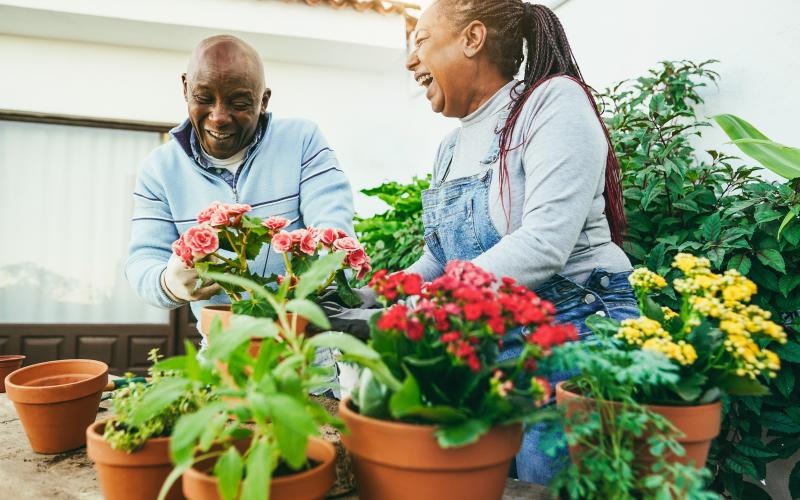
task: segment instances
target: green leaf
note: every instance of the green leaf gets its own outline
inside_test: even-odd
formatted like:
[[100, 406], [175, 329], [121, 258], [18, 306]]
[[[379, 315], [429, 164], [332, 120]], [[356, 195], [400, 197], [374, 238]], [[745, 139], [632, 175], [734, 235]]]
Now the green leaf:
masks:
[[784, 146], [769, 140], [766, 136], [745, 120], [730, 114], [721, 114], [713, 117], [714, 119], [733, 142], [743, 152], [777, 174], [789, 179], [800, 176], [800, 149]]
[[[719, 238], [722, 226], [721, 223], [721, 217], [720, 212], [715, 212], [707, 217], [701, 226], [700, 231], [701, 236], [707, 241], [714, 242]], [[657, 266], [647, 266], [651, 269], [657, 269]]]
[[273, 467], [271, 457], [271, 451], [267, 442], [259, 440], [251, 446], [247, 459], [246, 466], [247, 473], [242, 486], [242, 500], [269, 500], [270, 493], [270, 489]]
[[275, 432], [282, 456], [290, 467], [297, 470], [306, 462], [306, 449], [309, 436], [318, 433], [317, 426], [312, 417], [306, 410], [305, 406], [296, 399], [281, 393], [277, 393], [270, 396], [270, 403], [272, 420], [275, 428]]
[[758, 459], [771, 459], [776, 458], [778, 454], [768, 449], [764, 443], [759, 439], [753, 436], [747, 436], [738, 443], [736, 443], [735, 451], [739, 454]]
[[213, 403], [200, 409], [195, 413], [183, 415], [177, 422], [173, 430], [170, 442], [170, 451], [174, 463], [178, 464], [191, 463], [193, 458], [193, 450], [195, 442], [218, 412], [222, 411], [223, 407], [223, 403]]
[[727, 269], [734, 269], [738, 270], [741, 274], [746, 276], [749, 272], [751, 267], [751, 262], [750, 258], [746, 255], [742, 254], [736, 254], [728, 261]]
[[717, 382], [720, 388], [732, 395], [741, 396], [759, 396], [769, 394], [769, 390], [763, 385], [757, 381], [746, 377], [740, 377], [728, 374], [718, 379]]
[[792, 433], [800, 432], [800, 423], [796, 422], [786, 414], [778, 412], [762, 412], [759, 420], [762, 425], [770, 429], [781, 432]]
[[800, 205], [796, 205], [787, 213], [782, 222], [780, 226], [777, 234], [777, 238], [780, 238], [781, 234], [788, 224], [792, 222], [800, 213]]
[[388, 406], [390, 394], [387, 387], [378, 380], [368, 368], [362, 371], [359, 381], [358, 392], [353, 394], [354, 401], [359, 410], [360, 414], [368, 417], [380, 419], [388, 419], [390, 415]]
[[783, 257], [779, 251], [775, 249], [768, 248], [759, 250], [756, 255], [759, 261], [766, 266], [768, 266], [784, 274], [786, 273], [785, 264]]
[[241, 480], [244, 472], [244, 464], [241, 456], [235, 446], [231, 446], [217, 461], [214, 468], [214, 475], [218, 480], [218, 490], [223, 500], [232, 500], [237, 497]]
[[371, 370], [381, 383], [387, 386], [390, 390], [395, 391], [400, 388], [401, 383], [392, 373], [378, 352], [351, 335], [340, 332], [326, 332], [315, 336], [307, 340], [307, 344], [314, 347], [322, 347], [337, 348], [343, 353], [342, 360], [354, 362], [363, 367]]
[[776, 347], [776, 352], [782, 360], [783, 360], [795, 363], [800, 363], [800, 344], [794, 341], [790, 341], [785, 344], [777, 348]]
[[179, 377], [163, 379], [149, 391], [145, 395], [142, 400], [136, 407], [131, 415], [131, 424], [134, 426], [140, 426], [149, 420], [155, 418], [175, 401], [183, 395], [187, 389], [187, 380]]
[[208, 272], [206, 276], [216, 282], [222, 284], [226, 284], [238, 286], [253, 293], [265, 298], [274, 298], [274, 295], [272, 294], [265, 288], [255, 281], [250, 279], [226, 273]]
[[346, 256], [345, 252], [334, 252], [321, 257], [304, 273], [300, 277], [295, 292], [295, 297], [301, 299], [305, 298], [316, 291], [325, 284], [331, 275], [340, 267]]
[[340, 299], [344, 304], [346, 306], [350, 308], [355, 308], [361, 305], [362, 302], [358, 295], [352, 289], [343, 269], [341, 269], [335, 273], [335, 279], [337, 294]]
[[778, 287], [780, 292], [785, 296], [783, 297], [788, 297], [791, 292], [800, 285], [800, 274], [788, 274], [781, 277], [778, 283]]
[[653, 300], [650, 296], [645, 296], [643, 303], [644, 307], [643, 312], [645, 316], [656, 321], [663, 324], [664, 320], [664, 313], [660, 305]]
[[738, 473], [744, 474], [756, 480], [760, 479], [759, 478], [752, 460], [747, 457], [740, 455], [732, 455], [726, 459], [725, 464], [732, 470]]
[[596, 314], [588, 316], [585, 321], [586, 326], [593, 332], [605, 338], [612, 338], [617, 332], [620, 325], [619, 321], [605, 316], [600, 316]]
[[794, 466], [790, 474], [789, 478], [789, 482], [790, 498], [800, 498], [800, 460]]
[[434, 433], [441, 448], [453, 448], [465, 446], [476, 442], [491, 428], [490, 424], [483, 420], [471, 419], [456, 425], [441, 426]]
[[412, 374], [408, 373], [400, 388], [391, 396], [389, 408], [393, 416], [400, 419], [422, 406], [423, 404], [420, 388], [418, 383]]
[[311, 301], [306, 299], [292, 299], [286, 305], [286, 310], [300, 315], [308, 320], [313, 324], [322, 329], [326, 330], [331, 328], [330, 322], [324, 312], [318, 305]]
[[700, 373], [694, 372], [681, 378], [679, 382], [672, 388], [685, 402], [692, 402], [697, 400], [703, 392], [703, 386], [707, 380], [707, 377]]

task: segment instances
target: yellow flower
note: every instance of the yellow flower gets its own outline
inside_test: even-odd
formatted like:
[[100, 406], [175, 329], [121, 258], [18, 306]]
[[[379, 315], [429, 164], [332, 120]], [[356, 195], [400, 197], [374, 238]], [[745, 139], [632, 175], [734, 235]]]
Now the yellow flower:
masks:
[[718, 318], [726, 311], [723, 305], [716, 297], [695, 296], [691, 296], [689, 299], [689, 303], [694, 310], [706, 317]]
[[651, 271], [646, 268], [636, 268], [631, 274], [628, 279], [632, 286], [637, 289], [646, 292], [666, 287], [667, 284], [665, 279], [658, 274]]
[[681, 340], [676, 343], [669, 339], [663, 338], [651, 338], [643, 344], [642, 349], [652, 350], [661, 352], [671, 359], [682, 365], [687, 366], [693, 364], [697, 358], [697, 353], [693, 346]]
[[677, 312], [674, 311], [670, 308], [666, 306], [662, 306], [661, 308], [664, 315], [665, 320], [668, 321], [679, 316]]
[[626, 341], [629, 345], [637, 345], [641, 346], [647, 340], [653, 338], [670, 338], [669, 333], [665, 331], [659, 322], [646, 317], [642, 317], [635, 319], [626, 319], [622, 321], [619, 329], [614, 338]]
[[706, 273], [710, 267], [710, 262], [707, 258], [701, 257], [696, 257], [687, 253], [678, 253], [674, 258], [672, 266], [679, 269], [687, 276], [698, 273]]

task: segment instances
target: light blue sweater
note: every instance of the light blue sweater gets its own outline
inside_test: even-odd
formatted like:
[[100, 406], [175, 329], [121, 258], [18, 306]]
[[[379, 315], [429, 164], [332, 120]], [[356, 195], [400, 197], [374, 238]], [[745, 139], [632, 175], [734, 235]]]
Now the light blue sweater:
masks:
[[[188, 120], [171, 131], [172, 140], [154, 150], [145, 161], [138, 173], [134, 195], [134, 209], [130, 247], [125, 269], [126, 277], [141, 297], [150, 305], [173, 309], [183, 304], [169, 298], [160, 286], [160, 276], [171, 254], [171, 245], [184, 231], [196, 224], [196, 214], [214, 201], [249, 204], [254, 208], [249, 214], [263, 218], [275, 215], [284, 217], [292, 222], [287, 231], [308, 226], [341, 228], [352, 236], [353, 205], [350, 185], [333, 152], [315, 123], [299, 119], [274, 119], [269, 113], [262, 117], [263, 133], [249, 151], [236, 175], [233, 188], [223, 178], [199, 165], [191, 146], [192, 127]], [[251, 271], [264, 275], [285, 272], [283, 258], [266, 247], [250, 265]], [[198, 318], [200, 308], [209, 303], [225, 303], [229, 301], [223, 293], [207, 301], [194, 302], [191, 307]]]

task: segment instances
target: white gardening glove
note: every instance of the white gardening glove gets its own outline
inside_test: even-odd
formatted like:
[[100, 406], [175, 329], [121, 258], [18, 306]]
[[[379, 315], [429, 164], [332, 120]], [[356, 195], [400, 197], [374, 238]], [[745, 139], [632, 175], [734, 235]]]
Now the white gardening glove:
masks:
[[180, 258], [173, 254], [168, 261], [166, 269], [161, 273], [161, 286], [165, 293], [172, 299], [179, 302], [188, 302], [207, 299], [219, 293], [221, 288], [216, 282], [205, 283], [200, 288], [196, 288], [198, 277], [196, 269], [187, 267]]

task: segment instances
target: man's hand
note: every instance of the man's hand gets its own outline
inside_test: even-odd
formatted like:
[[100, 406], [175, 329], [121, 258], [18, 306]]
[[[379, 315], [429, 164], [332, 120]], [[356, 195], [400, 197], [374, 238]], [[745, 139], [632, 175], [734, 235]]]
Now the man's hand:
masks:
[[173, 254], [168, 261], [166, 269], [161, 273], [161, 286], [165, 293], [172, 299], [179, 302], [188, 302], [207, 299], [219, 293], [222, 288], [216, 283], [205, 284], [201, 288], [196, 288], [198, 277], [196, 269], [187, 267], [177, 256]]

